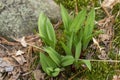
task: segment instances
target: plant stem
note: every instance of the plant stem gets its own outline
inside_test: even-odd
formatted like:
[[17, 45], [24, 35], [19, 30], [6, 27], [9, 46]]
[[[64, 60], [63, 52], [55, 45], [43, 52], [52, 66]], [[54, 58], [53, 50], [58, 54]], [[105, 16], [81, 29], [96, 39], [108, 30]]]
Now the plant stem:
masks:
[[[120, 60], [91, 60], [93, 59], [89, 60], [89, 61], [96, 62], [112, 62], [119, 63], [120, 61]], [[85, 59], [78, 59], [81, 60], [87, 60]]]

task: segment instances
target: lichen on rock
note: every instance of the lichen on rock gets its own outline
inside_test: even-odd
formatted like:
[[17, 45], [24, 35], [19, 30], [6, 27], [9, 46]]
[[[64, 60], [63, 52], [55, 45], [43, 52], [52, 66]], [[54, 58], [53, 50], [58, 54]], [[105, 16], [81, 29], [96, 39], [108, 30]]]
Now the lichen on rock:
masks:
[[13, 38], [18, 38], [24, 36], [29, 35], [33, 33], [34, 29], [37, 29], [37, 23], [38, 17], [41, 12], [43, 12], [50, 18], [52, 22], [57, 22], [60, 18], [60, 9], [58, 5], [52, 0], [0, 0], [0, 35], [5, 37], [10, 38], [8, 39], [15, 37]]

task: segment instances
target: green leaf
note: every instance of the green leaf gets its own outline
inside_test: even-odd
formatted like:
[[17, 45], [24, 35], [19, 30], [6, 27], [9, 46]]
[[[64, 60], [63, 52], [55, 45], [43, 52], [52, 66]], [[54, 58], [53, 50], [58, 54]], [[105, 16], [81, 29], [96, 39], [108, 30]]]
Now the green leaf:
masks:
[[46, 72], [49, 76], [53, 76], [52, 75], [51, 73], [53, 72], [53, 67], [48, 67], [46, 68]]
[[61, 60], [61, 64], [64, 68], [64, 66], [69, 66], [69, 65], [73, 64], [74, 60], [73, 56], [67, 55], [68, 56], [63, 56]]
[[40, 37], [43, 38], [47, 37], [47, 35], [45, 31], [46, 29], [45, 30], [46, 26], [45, 28], [46, 23], [45, 25], [46, 21], [46, 19], [47, 19], [43, 13], [42, 12], [39, 16], [38, 23], [38, 28]]
[[46, 73], [50, 76], [54, 77], [58, 76], [59, 72], [60, 74], [60, 69], [59, 68], [55, 68], [55, 70], [53, 67], [49, 67], [47, 68], [46, 69]]
[[52, 60], [47, 56], [43, 53], [40, 53], [40, 62], [42, 66], [42, 68], [45, 72], [47, 71], [45, 71], [47, 67], [52, 67], [56, 68], [57, 66], [54, 62], [53, 60]]
[[70, 39], [68, 39], [68, 43], [67, 44], [70, 54], [68, 55], [72, 55], [72, 51], [71, 53], [72, 47], [73, 39], [74, 33], [72, 33]]
[[84, 29], [83, 36], [83, 41], [82, 39], [83, 43], [83, 49], [86, 49], [88, 45], [90, 40], [91, 40], [92, 33], [94, 28], [95, 16], [95, 12], [94, 7], [89, 13], [87, 19]]
[[76, 46], [75, 55], [75, 59], [77, 63], [77, 59], [78, 60], [80, 56], [82, 44], [81, 41], [81, 39], [78, 44]]
[[95, 12], [94, 7], [89, 13], [87, 19], [85, 27], [85, 31], [84, 29], [85, 33], [85, 36], [87, 36], [91, 34], [92, 34], [94, 28], [95, 16]]
[[90, 60], [82, 60], [88, 68], [91, 72], [91, 65]]
[[60, 71], [60, 69], [59, 68], [55, 68], [54, 71], [53, 73], [52, 71], [52, 76], [55, 77], [59, 75]]
[[83, 10], [78, 13], [78, 14], [74, 19], [70, 27], [70, 31], [74, 31], [76, 34], [78, 31], [78, 29], [79, 31], [82, 26], [82, 24], [83, 26], [85, 21], [86, 15], [86, 9], [83, 9]]
[[62, 19], [64, 25], [65, 31], [69, 31], [69, 27], [71, 19], [70, 21], [70, 17], [67, 11], [63, 5], [61, 3], [60, 5], [61, 9], [61, 13]]
[[53, 27], [49, 19], [42, 13], [41, 13], [39, 17], [38, 24], [40, 36], [46, 44], [52, 47], [53, 48], [55, 48], [56, 40], [55, 32]]
[[87, 47], [89, 43], [93, 36], [94, 35], [90, 35], [86, 37], [83, 42], [83, 49], [84, 51]]
[[47, 18], [46, 26], [47, 32], [47, 34], [49, 39], [52, 43], [51, 42], [51, 47], [52, 45], [54, 49], [55, 48], [56, 40], [55, 32], [53, 27], [49, 19]]
[[56, 66], [60, 66], [61, 61], [59, 60], [61, 60], [61, 56], [52, 48], [51, 47], [47, 47], [43, 49], [45, 49], [45, 50], [53, 61], [58, 65]]
[[42, 53], [40, 53], [40, 61], [43, 71], [47, 72], [46, 71], [47, 66], [48, 67], [46, 60], [46, 56]]
[[72, 54], [70, 49], [69, 48], [69, 47], [62, 42], [61, 43], [62, 47], [64, 50], [66, 54], [67, 55], [71, 55]]

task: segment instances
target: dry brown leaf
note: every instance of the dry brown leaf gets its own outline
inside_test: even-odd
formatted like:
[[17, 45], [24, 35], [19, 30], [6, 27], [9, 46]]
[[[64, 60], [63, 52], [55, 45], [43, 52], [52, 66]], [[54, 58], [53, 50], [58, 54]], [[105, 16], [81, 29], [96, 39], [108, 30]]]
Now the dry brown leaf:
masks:
[[107, 34], [100, 34], [99, 37], [101, 41], [110, 40], [110, 36]]
[[120, 0], [104, 0], [102, 4], [101, 3], [102, 7], [103, 7], [112, 9], [113, 7], [114, 6], [118, 3], [120, 3]]
[[120, 80], [120, 75], [114, 75], [112, 80]]
[[24, 52], [20, 50], [19, 49], [16, 53], [16, 56], [20, 56], [20, 55], [24, 54]]
[[20, 42], [23, 47], [27, 47], [27, 44], [25, 40], [25, 37], [24, 37], [20, 39]]
[[99, 55], [98, 56], [99, 59], [104, 60], [108, 59], [108, 55], [107, 55], [105, 50], [101, 50], [100, 52], [102, 53]]
[[13, 71], [14, 67], [12, 63], [14, 62], [10, 62], [6, 61], [9, 59], [6, 59], [0, 58], [0, 72], [5, 72], [3, 71], [8, 72], [9, 72]]
[[25, 40], [25, 37], [21, 37], [23, 38], [17, 38], [19, 39], [13, 38], [13, 39], [18, 42], [24, 47], [27, 47], [27, 44]]
[[45, 80], [44, 77], [46, 75], [39, 70], [35, 70], [33, 71], [35, 80]]
[[21, 56], [11, 56], [21, 65], [23, 65], [26, 61], [23, 55], [19, 55]]

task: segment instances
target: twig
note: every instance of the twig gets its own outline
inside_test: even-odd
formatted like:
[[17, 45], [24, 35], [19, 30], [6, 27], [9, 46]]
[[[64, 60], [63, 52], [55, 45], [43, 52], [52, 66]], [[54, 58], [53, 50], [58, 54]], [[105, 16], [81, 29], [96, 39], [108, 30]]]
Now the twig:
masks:
[[0, 45], [0, 46], [7, 50], [8, 51], [9, 51], [8, 48], [1, 44]]
[[75, 0], [75, 10], [77, 16], [78, 13], [78, 0]]
[[27, 43], [27, 45], [34, 47], [40, 50], [44, 51], [45, 50], [37, 46]]
[[[115, 62], [119, 63], [120, 61], [120, 60], [91, 60], [93, 59], [89, 60], [89, 61], [96, 62], [114, 62], [117, 63]], [[85, 59], [78, 59], [81, 60], [87, 60]]]
[[31, 71], [27, 72], [21, 75], [24, 76], [25, 76], [30, 74], [34, 71]]

